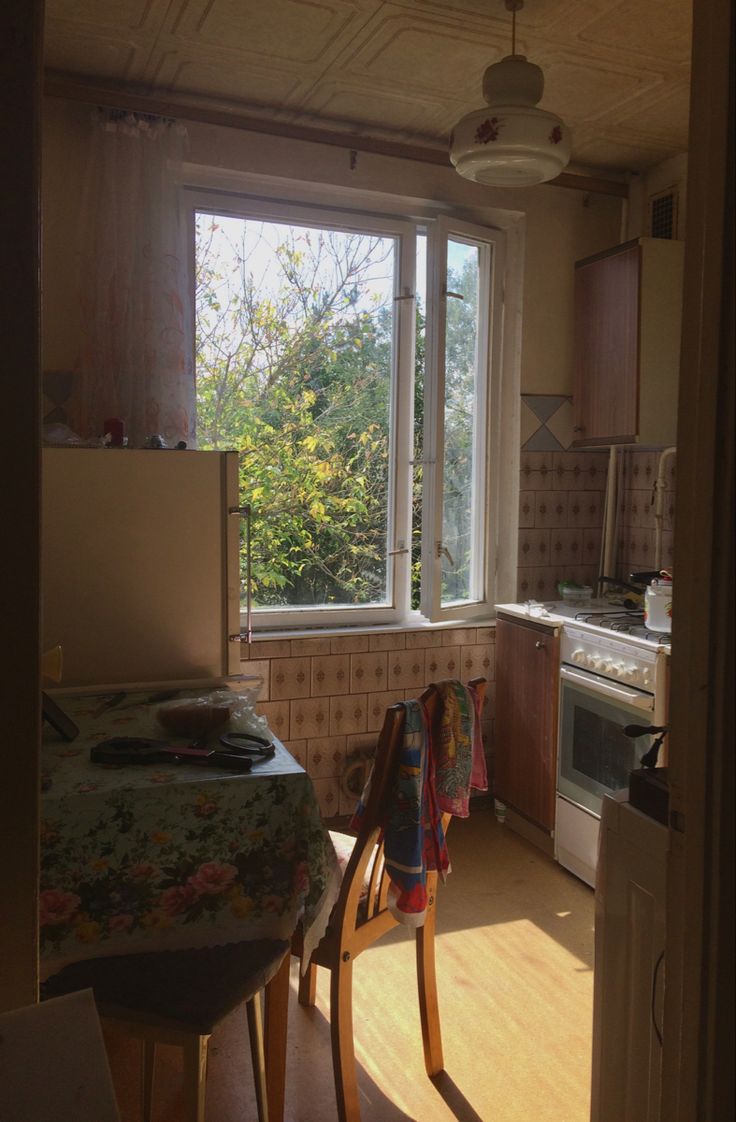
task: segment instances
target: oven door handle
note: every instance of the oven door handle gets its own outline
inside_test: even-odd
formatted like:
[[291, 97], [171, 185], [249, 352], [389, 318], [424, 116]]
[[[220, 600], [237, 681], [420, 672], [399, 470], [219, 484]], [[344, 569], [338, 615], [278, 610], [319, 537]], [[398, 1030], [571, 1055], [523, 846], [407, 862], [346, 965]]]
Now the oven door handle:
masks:
[[627, 689], [593, 675], [578, 671], [562, 666], [560, 670], [561, 679], [582, 686], [595, 693], [625, 703], [633, 708], [645, 710], [650, 712], [654, 711], [654, 699], [651, 694]]

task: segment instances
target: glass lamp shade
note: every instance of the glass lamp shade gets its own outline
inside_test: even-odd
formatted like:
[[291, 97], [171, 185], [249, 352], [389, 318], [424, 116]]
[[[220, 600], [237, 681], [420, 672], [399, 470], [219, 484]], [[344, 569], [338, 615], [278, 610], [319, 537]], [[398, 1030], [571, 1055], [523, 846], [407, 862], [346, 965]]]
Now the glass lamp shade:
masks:
[[521, 55], [510, 55], [487, 68], [483, 81], [483, 95], [488, 105], [463, 117], [453, 130], [450, 141], [450, 160], [460, 175], [484, 185], [505, 186], [528, 186], [552, 179], [562, 171], [569, 161], [571, 145], [570, 132], [560, 118], [536, 107], [544, 91], [544, 77], [541, 69]]
[[451, 137], [450, 160], [460, 175], [481, 184], [500, 186], [527, 186], [547, 181], [557, 176], [570, 161], [570, 132], [558, 116], [531, 106], [486, 106], [467, 115], [456, 125]]

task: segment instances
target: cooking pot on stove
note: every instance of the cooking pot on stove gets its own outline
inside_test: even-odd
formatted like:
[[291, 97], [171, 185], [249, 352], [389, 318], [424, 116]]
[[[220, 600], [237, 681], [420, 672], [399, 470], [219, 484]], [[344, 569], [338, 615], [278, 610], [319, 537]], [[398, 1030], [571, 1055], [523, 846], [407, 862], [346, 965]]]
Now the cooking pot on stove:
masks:
[[659, 576], [651, 581], [645, 591], [644, 606], [644, 617], [645, 627], [654, 632], [671, 632], [672, 616], [673, 581], [663, 576]]

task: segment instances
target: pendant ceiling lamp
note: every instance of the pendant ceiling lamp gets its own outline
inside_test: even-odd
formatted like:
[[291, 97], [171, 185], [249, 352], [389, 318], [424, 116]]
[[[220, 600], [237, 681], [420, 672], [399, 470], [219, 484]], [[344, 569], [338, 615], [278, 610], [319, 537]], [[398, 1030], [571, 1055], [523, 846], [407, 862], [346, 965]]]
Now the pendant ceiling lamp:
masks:
[[523, 7], [523, 0], [505, 0], [505, 8], [512, 12], [512, 53], [486, 69], [483, 80], [483, 94], [487, 106], [465, 115], [453, 129], [450, 140], [450, 160], [460, 175], [484, 185], [513, 187], [534, 185], [554, 178], [566, 167], [570, 157], [570, 132], [560, 118], [537, 107], [544, 90], [544, 76], [541, 68], [515, 52], [515, 12]]

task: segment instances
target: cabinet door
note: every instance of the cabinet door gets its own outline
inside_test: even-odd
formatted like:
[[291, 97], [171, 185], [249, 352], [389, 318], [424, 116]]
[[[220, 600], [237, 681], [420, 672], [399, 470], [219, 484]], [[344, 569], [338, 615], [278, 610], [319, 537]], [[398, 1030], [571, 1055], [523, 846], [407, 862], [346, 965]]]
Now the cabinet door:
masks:
[[553, 831], [556, 776], [556, 739], [558, 698], [559, 640], [553, 632], [498, 619], [496, 635], [496, 706], [494, 772], [494, 795], [547, 831]]
[[639, 298], [640, 246], [636, 244], [601, 257], [578, 263], [575, 274], [575, 380], [573, 401], [575, 420], [575, 445], [634, 442], [639, 430]]

